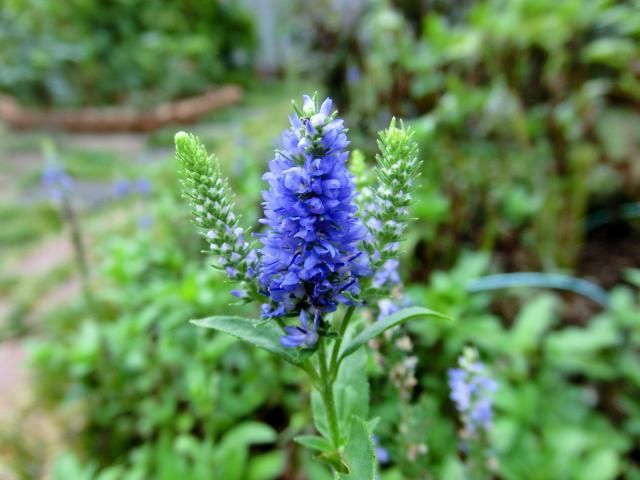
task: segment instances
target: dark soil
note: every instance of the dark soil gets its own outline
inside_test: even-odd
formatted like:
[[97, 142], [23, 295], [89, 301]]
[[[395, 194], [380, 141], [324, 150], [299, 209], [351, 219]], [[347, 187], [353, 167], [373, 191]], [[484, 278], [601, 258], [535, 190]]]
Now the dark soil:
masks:
[[[640, 229], [634, 228], [628, 223], [607, 224], [587, 234], [573, 273], [576, 277], [591, 281], [608, 291], [615, 286], [627, 284], [624, 273], [631, 268], [640, 268]], [[564, 324], [573, 325], [584, 325], [595, 315], [602, 311], [602, 307], [590, 299], [571, 292], [555, 291], [563, 300], [563, 307], [560, 313]], [[507, 291], [504, 295], [496, 295], [492, 307], [492, 311], [505, 320], [506, 324], [510, 324], [520, 310], [521, 306]], [[509, 252], [505, 251], [495, 252], [501, 265], [516, 265], [518, 260], [513, 250]]]
[[605, 289], [609, 289], [614, 286], [624, 282], [624, 271], [631, 268], [640, 268], [640, 230], [632, 228], [629, 224], [614, 224], [605, 226], [588, 235], [581, 253], [576, 270], [578, 276], [595, 282]]
[[[617, 285], [625, 284], [625, 271], [632, 268], [640, 268], [640, 231], [626, 224], [609, 224], [592, 232], [587, 236], [577, 263], [575, 272], [576, 276], [593, 282], [605, 289], [609, 290]], [[562, 315], [566, 323], [572, 324], [583, 325], [594, 315], [601, 311], [601, 307], [585, 297], [572, 294], [566, 294], [567, 303]]]

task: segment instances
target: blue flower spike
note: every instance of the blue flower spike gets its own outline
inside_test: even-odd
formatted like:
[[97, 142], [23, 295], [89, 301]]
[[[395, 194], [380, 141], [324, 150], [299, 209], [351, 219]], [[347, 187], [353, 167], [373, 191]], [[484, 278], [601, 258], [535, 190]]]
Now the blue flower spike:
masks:
[[[278, 150], [263, 178], [268, 184], [268, 189], [263, 194], [264, 217], [261, 222], [266, 225], [266, 231], [261, 238], [259, 280], [261, 291], [269, 298], [263, 307], [263, 317], [276, 318], [300, 313], [302, 327], [294, 327], [298, 331], [286, 330], [290, 334], [283, 338], [283, 345], [290, 347], [315, 344], [317, 323], [323, 314], [335, 311], [339, 304], [352, 305], [360, 292], [360, 278], [371, 274], [367, 257], [361, 249], [361, 243], [368, 233], [358, 216], [354, 199], [356, 195], [353, 177], [346, 166], [349, 143], [343, 123], [332, 109], [332, 101], [328, 97], [319, 106], [317, 98], [304, 95], [302, 107], [290, 119], [290, 127], [282, 133], [282, 149]], [[314, 328], [308, 329], [305, 325], [306, 315], [314, 315]], [[308, 335], [304, 341], [300, 340], [303, 333]]]
[[465, 433], [473, 435], [480, 431], [486, 432], [490, 430], [493, 418], [492, 405], [492, 395], [498, 387], [497, 383], [489, 377], [485, 365], [478, 360], [478, 354], [476, 350], [468, 347], [464, 351], [459, 360], [459, 368], [450, 369], [448, 373], [449, 386], [451, 390], [450, 396], [456, 407], [461, 417]]

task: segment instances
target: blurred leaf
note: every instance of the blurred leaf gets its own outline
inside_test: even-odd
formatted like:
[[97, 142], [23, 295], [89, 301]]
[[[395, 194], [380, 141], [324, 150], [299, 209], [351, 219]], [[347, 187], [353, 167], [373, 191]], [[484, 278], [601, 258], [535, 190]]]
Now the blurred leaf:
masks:
[[619, 477], [619, 462], [618, 457], [615, 451], [607, 450], [602, 450], [591, 455], [581, 462], [576, 478], [583, 480], [599, 479], [600, 480], [611, 480]]
[[70, 453], [65, 453], [57, 458], [53, 466], [52, 476], [53, 480], [65, 480], [69, 479], [78, 480], [92, 480], [96, 475], [96, 468], [90, 465], [80, 463], [77, 457]]
[[248, 469], [246, 480], [274, 480], [281, 477], [286, 463], [285, 451], [281, 450], [256, 455], [251, 458]]
[[243, 446], [255, 444], [262, 444], [274, 442], [277, 437], [275, 430], [269, 425], [260, 422], [246, 421], [235, 426], [230, 431], [226, 433], [222, 440], [222, 444], [227, 445], [233, 448]]
[[548, 330], [555, 320], [555, 316], [553, 311], [556, 305], [556, 301], [554, 297], [550, 295], [542, 295], [528, 303], [518, 315], [515, 321], [515, 324], [510, 333], [509, 346], [512, 351], [517, 352], [528, 353], [534, 350], [540, 343], [543, 334]]
[[595, 40], [584, 49], [582, 55], [584, 60], [587, 62], [599, 63], [620, 68], [628, 68], [632, 60], [640, 55], [640, 51], [636, 43], [630, 39], [624, 38], [606, 37]]
[[610, 377], [614, 365], [602, 358], [598, 355], [606, 349], [615, 348], [621, 344], [621, 338], [614, 323], [604, 316], [591, 321], [585, 328], [571, 327], [549, 334], [545, 347], [546, 353], [554, 364], [563, 368], [573, 371], [583, 372], [596, 377]]
[[225, 434], [216, 450], [218, 473], [219, 478], [224, 478], [230, 480], [244, 480], [248, 459], [248, 447], [253, 444], [261, 444], [274, 442], [276, 438], [276, 433], [273, 428], [265, 424], [257, 422], [244, 422], [234, 427]]
[[637, 287], [640, 288], [640, 269], [630, 269], [625, 272], [625, 278], [631, 283]]

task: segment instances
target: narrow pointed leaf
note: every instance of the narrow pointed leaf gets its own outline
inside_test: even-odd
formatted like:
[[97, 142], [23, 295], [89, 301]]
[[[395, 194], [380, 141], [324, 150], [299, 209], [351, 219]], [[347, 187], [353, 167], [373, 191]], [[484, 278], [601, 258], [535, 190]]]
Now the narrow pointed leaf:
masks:
[[311, 393], [311, 407], [314, 424], [318, 432], [322, 434], [326, 438], [330, 438], [331, 434], [329, 430], [326, 408], [321, 396], [315, 388]]
[[367, 354], [361, 349], [353, 353], [348, 362], [342, 364], [333, 387], [338, 417], [341, 426], [340, 430], [344, 433], [348, 432], [351, 421], [351, 417], [355, 414], [362, 418], [367, 418], [369, 413], [370, 391], [368, 376], [362, 374], [367, 368]]
[[422, 307], [410, 307], [401, 310], [380, 320], [376, 321], [367, 327], [348, 342], [341, 353], [340, 361], [353, 353], [359, 348], [370, 340], [376, 337], [385, 331], [389, 329], [413, 319], [432, 317], [443, 319], [448, 319], [448, 317], [432, 310]]
[[255, 320], [240, 317], [218, 316], [214, 316], [198, 320], [192, 320], [191, 323], [201, 327], [214, 329], [231, 335], [241, 340], [268, 351], [293, 364], [300, 367], [302, 366], [302, 359], [297, 355], [281, 346], [280, 341], [281, 331], [273, 322], [261, 323]]

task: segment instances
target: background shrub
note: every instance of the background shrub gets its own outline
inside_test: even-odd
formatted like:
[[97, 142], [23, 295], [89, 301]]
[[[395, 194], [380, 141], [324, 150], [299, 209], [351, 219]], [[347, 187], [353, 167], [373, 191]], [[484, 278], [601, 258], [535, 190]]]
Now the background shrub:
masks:
[[14, 95], [24, 104], [71, 106], [110, 104], [153, 105], [159, 102], [199, 93], [215, 84], [248, 80], [252, 65], [255, 40], [252, 20], [236, 2], [193, 0], [188, 1], [124, 0], [101, 2], [74, 0], [68, 2], [16, 0], [6, 0], [0, 10], [0, 47], [3, 51], [3, 67], [0, 73], [0, 90]]

